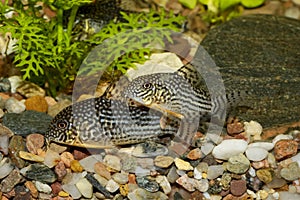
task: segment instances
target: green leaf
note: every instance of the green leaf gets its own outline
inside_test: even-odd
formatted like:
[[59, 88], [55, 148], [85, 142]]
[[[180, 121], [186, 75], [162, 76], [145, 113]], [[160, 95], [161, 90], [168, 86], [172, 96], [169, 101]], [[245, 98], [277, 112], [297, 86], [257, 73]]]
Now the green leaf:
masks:
[[254, 8], [262, 5], [265, 1], [266, 0], [241, 0], [241, 4], [246, 7], [249, 8]]

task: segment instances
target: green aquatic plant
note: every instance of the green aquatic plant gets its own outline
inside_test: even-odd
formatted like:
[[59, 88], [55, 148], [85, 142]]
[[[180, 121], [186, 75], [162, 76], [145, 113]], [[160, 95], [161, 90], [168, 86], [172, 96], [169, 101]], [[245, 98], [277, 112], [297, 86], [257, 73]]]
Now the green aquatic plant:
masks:
[[[164, 12], [157, 13], [153, 11], [149, 13], [121, 13], [122, 21], [117, 23], [112, 21], [103, 27], [96, 33], [88, 33], [86, 39], [80, 39], [80, 33], [74, 32], [75, 22], [77, 12], [80, 6], [90, 3], [93, 0], [70, 0], [66, 1], [62, 0], [28, 0], [25, 6], [21, 0], [14, 0], [12, 7], [8, 6], [8, 0], [0, 4], [0, 21], [1, 19], [0, 33], [4, 34], [10, 32], [13, 39], [18, 39], [14, 48], [15, 54], [14, 61], [15, 65], [19, 68], [23, 74], [23, 78], [47, 87], [46, 88], [49, 95], [56, 96], [58, 91], [62, 91], [67, 89], [71, 86], [75, 79], [82, 62], [92, 48], [121, 32], [129, 31], [133, 34], [127, 38], [135, 37], [134, 34], [139, 34], [140, 28], [164, 27], [171, 30], [179, 30], [184, 20], [182, 16], [175, 16], [171, 13], [168, 14]], [[148, 41], [142, 41], [136, 40], [134, 44], [128, 43], [126, 49], [131, 49], [133, 50], [124, 54], [122, 50], [122, 46], [126, 41], [126, 38], [115, 38], [120, 40], [108, 49], [114, 49], [109, 55], [116, 55], [113, 61], [108, 68], [100, 64], [97, 68], [110, 70], [115, 69], [125, 72], [129, 67], [134, 67], [134, 62], [143, 62], [146, 60], [145, 55], [151, 54], [151, 49], [144, 47], [145, 42], [154, 41], [162, 43], [165, 38], [169, 38], [170, 31], [158, 31], [149, 36]], [[57, 15], [49, 19], [40, 16], [44, 7], [51, 8]], [[67, 24], [64, 24], [67, 12], [70, 13], [67, 18]], [[96, 62], [101, 64], [101, 59], [107, 59], [99, 57]], [[9, 12], [15, 13], [10, 17], [6, 17]], [[94, 71], [93, 70], [89, 70], [89, 75]], [[130, 45], [135, 45], [132, 49]]]

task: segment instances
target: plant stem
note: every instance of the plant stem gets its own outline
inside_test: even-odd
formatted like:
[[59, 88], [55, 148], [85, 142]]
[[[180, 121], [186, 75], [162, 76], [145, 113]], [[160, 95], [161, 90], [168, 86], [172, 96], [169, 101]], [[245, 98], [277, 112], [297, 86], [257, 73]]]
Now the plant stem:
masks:
[[74, 23], [76, 18], [76, 14], [78, 10], [79, 6], [75, 5], [72, 7], [72, 8], [68, 23], [67, 31], [67, 35], [68, 35], [70, 39], [72, 31]]
[[63, 34], [63, 9], [58, 9], [57, 14], [57, 38], [58, 52], [61, 53], [62, 51]]

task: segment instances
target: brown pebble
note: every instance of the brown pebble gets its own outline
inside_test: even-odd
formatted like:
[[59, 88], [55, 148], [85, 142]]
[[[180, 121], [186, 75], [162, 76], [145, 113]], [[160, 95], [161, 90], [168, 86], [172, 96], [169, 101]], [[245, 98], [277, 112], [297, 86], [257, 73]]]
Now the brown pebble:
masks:
[[48, 106], [47, 102], [44, 97], [40, 96], [35, 96], [28, 98], [25, 102], [26, 110], [34, 110], [40, 112], [47, 112], [48, 108]]
[[61, 155], [61, 161], [63, 161], [64, 165], [68, 168], [70, 168], [71, 164], [71, 161], [75, 160], [73, 155], [69, 152], [63, 152]]
[[30, 192], [33, 197], [36, 198], [38, 197], [38, 192], [37, 188], [36, 188], [34, 183], [30, 181], [26, 181], [24, 185], [26, 186], [26, 187]]
[[100, 162], [96, 162], [98, 163], [95, 163], [94, 168], [95, 173], [96, 173], [101, 176], [107, 179], [108, 180], [112, 179], [111, 178], [111, 176], [110, 172], [109, 172], [104, 164]]
[[58, 180], [62, 180], [63, 178], [67, 173], [67, 171], [63, 161], [60, 161], [55, 167], [55, 172], [57, 175]]
[[246, 181], [244, 180], [232, 180], [230, 183], [230, 189], [231, 193], [235, 196], [239, 196], [243, 195], [246, 191], [247, 190]]
[[267, 168], [270, 166], [267, 160], [265, 159], [261, 161], [253, 162], [251, 163], [252, 167], [256, 169]]
[[59, 192], [63, 190], [62, 189], [61, 183], [57, 182], [55, 182], [51, 184], [52, 192], [52, 194], [57, 195], [58, 195]]
[[280, 160], [291, 157], [297, 153], [298, 147], [298, 143], [296, 141], [290, 140], [280, 140], [275, 144], [274, 149], [274, 153], [276, 160]]
[[31, 134], [26, 137], [26, 146], [29, 152], [33, 154], [37, 154], [39, 148], [40, 150], [44, 145], [44, 136], [40, 134]]
[[227, 131], [228, 135], [231, 135], [232, 136], [240, 133], [244, 131], [244, 127], [243, 123], [239, 122], [238, 119], [235, 119], [233, 120], [227, 124]]
[[157, 167], [166, 168], [171, 167], [169, 166], [173, 163], [174, 159], [170, 156], [158, 156], [154, 159], [154, 163]]
[[202, 154], [201, 150], [198, 148], [192, 150], [187, 154], [187, 158], [191, 160], [197, 160], [201, 158]]
[[80, 151], [75, 149], [73, 153], [74, 159], [76, 160], [80, 160], [89, 156], [90, 155], [89, 152]]
[[10, 98], [10, 95], [9, 95], [5, 93], [0, 92], [0, 97], [4, 100], [8, 100], [6, 99]]
[[79, 173], [83, 171], [83, 167], [81, 165], [78, 160], [74, 160], [72, 161], [71, 162], [71, 166], [70, 166], [72, 171], [75, 172]]
[[203, 193], [202, 193], [197, 190], [198, 191], [193, 192], [191, 195], [191, 199], [194, 200], [203, 200], [204, 198]]
[[128, 183], [132, 184], [136, 184], [136, 176], [133, 174], [129, 174], [128, 177]]

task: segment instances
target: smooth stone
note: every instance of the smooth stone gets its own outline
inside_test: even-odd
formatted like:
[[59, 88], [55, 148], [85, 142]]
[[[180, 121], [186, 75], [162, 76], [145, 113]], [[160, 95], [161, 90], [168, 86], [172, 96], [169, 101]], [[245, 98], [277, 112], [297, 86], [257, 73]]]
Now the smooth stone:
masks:
[[272, 180], [272, 181], [267, 184], [268, 187], [271, 188], [275, 188], [273, 189], [277, 188], [280, 188], [284, 186], [284, 184], [285, 186], [287, 182], [283, 178], [279, 178], [275, 176]]
[[5, 113], [1, 107], [0, 109], [0, 118], [2, 118], [5, 114]]
[[111, 193], [112, 193], [116, 192], [119, 188], [120, 187], [118, 183], [111, 179], [107, 182], [107, 183], [105, 187], [105, 189]]
[[198, 180], [191, 178], [189, 178], [186, 174], [182, 176], [175, 181], [185, 189], [190, 192], [196, 191], [195, 190], [195, 182], [198, 182]]
[[291, 135], [280, 134], [276, 136], [272, 141], [273, 144], [275, 145], [278, 141], [283, 140], [292, 140], [293, 138], [293, 136]]
[[11, 171], [9, 175], [5, 178], [2, 181], [1, 179], [0, 187], [0, 191], [6, 193], [11, 191], [16, 185], [20, 183], [23, 177], [20, 175], [19, 171], [15, 169], [16, 170]]
[[0, 80], [0, 92], [10, 92], [11, 90], [11, 84], [8, 78], [5, 78], [1, 77]]
[[154, 162], [152, 158], [138, 158], [136, 159], [138, 166], [140, 166], [145, 169], [150, 169], [150, 170], [154, 169]]
[[211, 180], [216, 178], [222, 175], [224, 171], [224, 167], [221, 165], [212, 165], [208, 167], [207, 174], [207, 179], [210, 179]]
[[239, 174], [245, 173], [248, 169], [250, 166], [250, 161], [242, 154], [238, 154], [240, 155], [233, 156], [228, 159], [227, 170], [234, 173]]
[[78, 173], [82, 172], [84, 170], [82, 166], [81, 165], [78, 160], [72, 160], [70, 164], [72, 165], [70, 167], [73, 172]]
[[156, 177], [156, 182], [159, 183], [160, 187], [162, 188], [164, 193], [167, 194], [171, 193], [171, 186], [166, 176], [162, 176], [160, 175]]
[[6, 100], [5, 105], [5, 107], [9, 114], [10, 113], [21, 113], [25, 111], [26, 107], [24, 103], [25, 102], [19, 101], [13, 97], [10, 97], [10, 98]]
[[255, 143], [250, 143], [248, 146], [248, 148], [253, 147], [259, 147], [264, 149], [268, 151], [272, 150], [274, 148], [274, 144], [270, 142], [253, 142]]
[[90, 172], [94, 173], [95, 171], [94, 170], [94, 166], [97, 162], [102, 161], [102, 155], [100, 154], [94, 154], [96, 155], [92, 155], [82, 159], [79, 162], [80, 164], [83, 168], [85, 170], [89, 172]]
[[5, 158], [2, 159], [0, 163], [0, 179], [3, 179], [4, 178], [11, 173], [11, 172], [14, 168], [14, 167], [11, 162], [10, 159], [5, 157]]
[[281, 169], [280, 174], [285, 180], [291, 181], [296, 180], [300, 178], [300, 168], [297, 162], [292, 162], [294, 163], [289, 164], [287, 168], [285, 168]]
[[63, 184], [74, 184], [74, 185], [81, 179], [87, 175], [87, 172], [77, 173], [72, 173], [69, 171], [62, 181]]
[[51, 151], [53, 150], [48, 149], [46, 152], [44, 160], [44, 164], [48, 167], [51, 168], [55, 166], [60, 160], [60, 156], [57, 152]]
[[67, 148], [68, 147], [64, 146], [54, 143], [50, 143], [49, 150], [51, 150], [55, 152], [60, 154], [67, 150]]
[[35, 96], [45, 96], [45, 90], [40, 87], [34, 83], [27, 81], [22, 81], [18, 87], [16, 89], [17, 92], [23, 96], [26, 96], [24, 97], [29, 98]]
[[167, 200], [169, 199], [167, 195], [159, 191], [160, 192], [155, 192], [153, 193], [145, 190], [141, 188], [138, 188], [131, 192], [127, 196], [129, 200], [141, 200], [150, 199], [163, 200]]
[[114, 170], [119, 171], [122, 169], [121, 160], [119, 157], [112, 155], [106, 155], [103, 160], [104, 164], [108, 167], [109, 167]]
[[141, 177], [150, 175], [150, 169], [145, 169], [139, 166], [137, 166], [135, 170], [133, 172], [136, 176], [140, 176]]
[[176, 181], [179, 177], [176, 171], [177, 170], [175, 166], [171, 167], [171, 168], [168, 173], [167, 176], [168, 181], [173, 184], [173, 183], [177, 182]]
[[198, 148], [191, 150], [187, 155], [186, 157], [191, 160], [197, 160], [201, 158], [202, 157], [202, 153], [200, 149]]
[[252, 135], [259, 135], [261, 134], [263, 129], [261, 125], [257, 122], [255, 121], [251, 121], [249, 122], [244, 122], [244, 129], [247, 134]]
[[95, 173], [109, 180], [110, 178], [111, 180], [111, 175], [109, 171], [108, 171], [106, 166], [101, 162], [98, 162], [94, 164], [94, 169]]
[[40, 112], [44, 112], [46, 113], [48, 109], [48, 105], [44, 97], [40, 96], [33, 96], [25, 100], [25, 103], [24, 103], [26, 107], [26, 110], [34, 110]]
[[40, 134], [31, 134], [26, 137], [26, 146], [29, 152], [33, 154], [37, 154], [37, 151], [43, 147], [44, 145], [44, 136]]
[[67, 174], [67, 170], [65, 165], [64, 165], [63, 161], [61, 161], [55, 166], [54, 170], [57, 176], [58, 181], [59, 180], [62, 180]]
[[222, 189], [225, 190], [229, 190], [230, 188], [230, 183], [232, 179], [231, 174], [229, 173], [224, 173], [221, 178], [220, 182], [222, 185]]
[[97, 174], [94, 174], [94, 177], [104, 188], [107, 184], [108, 180], [105, 178]]
[[276, 159], [276, 160], [280, 160], [291, 157], [297, 154], [298, 148], [298, 142], [293, 140], [281, 140], [277, 142], [276, 143], [274, 149], [274, 155]]
[[154, 162], [155, 166], [163, 168], [167, 168], [171, 166], [174, 160], [173, 157], [169, 156], [157, 156], [154, 160]]
[[248, 147], [245, 152], [248, 159], [252, 161], [260, 161], [266, 158], [268, 154], [268, 151], [262, 148], [258, 147]]
[[258, 169], [256, 173], [258, 178], [258, 179], [267, 184], [271, 182], [273, 179], [272, 173], [270, 169], [259, 169], [259, 171]]
[[201, 150], [204, 155], [206, 155], [210, 154], [215, 147], [215, 145], [213, 143], [209, 142], [205, 142], [203, 146], [201, 146]]
[[83, 197], [88, 198], [92, 198], [93, 194], [93, 187], [91, 183], [85, 178], [80, 179], [76, 184], [75, 184], [77, 188], [82, 195]]
[[157, 182], [151, 180], [145, 177], [136, 177], [136, 180], [137, 184], [139, 187], [144, 189], [150, 192], [157, 192], [159, 190], [159, 186]]
[[239, 196], [243, 195], [246, 191], [247, 190], [246, 181], [244, 180], [232, 180], [230, 184], [230, 188], [231, 194], [233, 194], [235, 196]]
[[196, 179], [194, 182], [194, 186], [197, 190], [201, 192], [205, 192], [208, 191], [209, 187], [209, 183], [207, 179], [202, 179], [198, 181]]
[[199, 170], [196, 166], [194, 169], [194, 178], [199, 180], [202, 179], [202, 172], [200, 171]]
[[126, 184], [128, 181], [128, 173], [116, 173], [112, 175], [112, 179], [119, 184]]
[[[111, 198], [111, 195], [107, 189], [101, 185], [99, 181], [90, 173], [89, 173], [84, 177], [92, 184], [93, 188], [94, 188], [103, 194], [105, 197], [110, 198]], [[110, 187], [112, 187], [108, 185], [109, 183], [107, 182], [106, 186]]]
[[[63, 162], [66, 167], [70, 168], [71, 164], [71, 160], [72, 162], [74, 159], [73, 153], [72, 155], [70, 152], [64, 152], [60, 154], [61, 161]], [[55, 151], [55, 152], [59, 153], [56, 151]]]
[[190, 164], [190, 163], [179, 158], [175, 158], [174, 160], [175, 166], [176, 164], [177, 169], [181, 170], [190, 171], [188, 170], [193, 170], [193, 168]]
[[28, 152], [22, 151], [20, 151], [19, 154], [20, 158], [21, 158], [25, 160], [37, 162], [41, 162], [40, 163], [44, 162], [44, 157], [39, 156]]
[[224, 140], [218, 145], [213, 149], [212, 154], [216, 159], [228, 160], [231, 157], [237, 155], [241, 153], [244, 153], [248, 145], [246, 141], [241, 139], [227, 139], [229, 140]]
[[293, 193], [284, 191], [280, 191], [279, 194], [279, 199], [286, 200], [299, 200], [300, 198], [300, 194], [298, 193]]
[[14, 134], [10, 129], [4, 126], [3, 127], [0, 123], [0, 151], [3, 152], [4, 155], [7, 155], [8, 154], [9, 138], [13, 136]]
[[298, 7], [292, 6], [294, 7], [287, 8], [285, 12], [284, 11], [284, 16], [291, 18], [297, 19], [298, 20], [300, 15], [300, 11]]
[[31, 179], [45, 183], [52, 183], [56, 180], [56, 176], [54, 172], [49, 168], [45, 165], [41, 164], [33, 164], [21, 169], [20, 172], [22, 175], [30, 179]]
[[10, 140], [9, 146], [8, 147], [9, 151], [9, 155], [11, 159], [12, 163], [13, 163], [19, 168], [23, 168], [25, 165], [25, 161], [19, 157], [19, 152], [25, 150], [25, 144], [22, 137], [17, 135], [14, 135]]
[[35, 181], [35, 185], [37, 190], [40, 192], [44, 193], [49, 194], [52, 192], [52, 188], [48, 185], [40, 182], [41, 181]]

